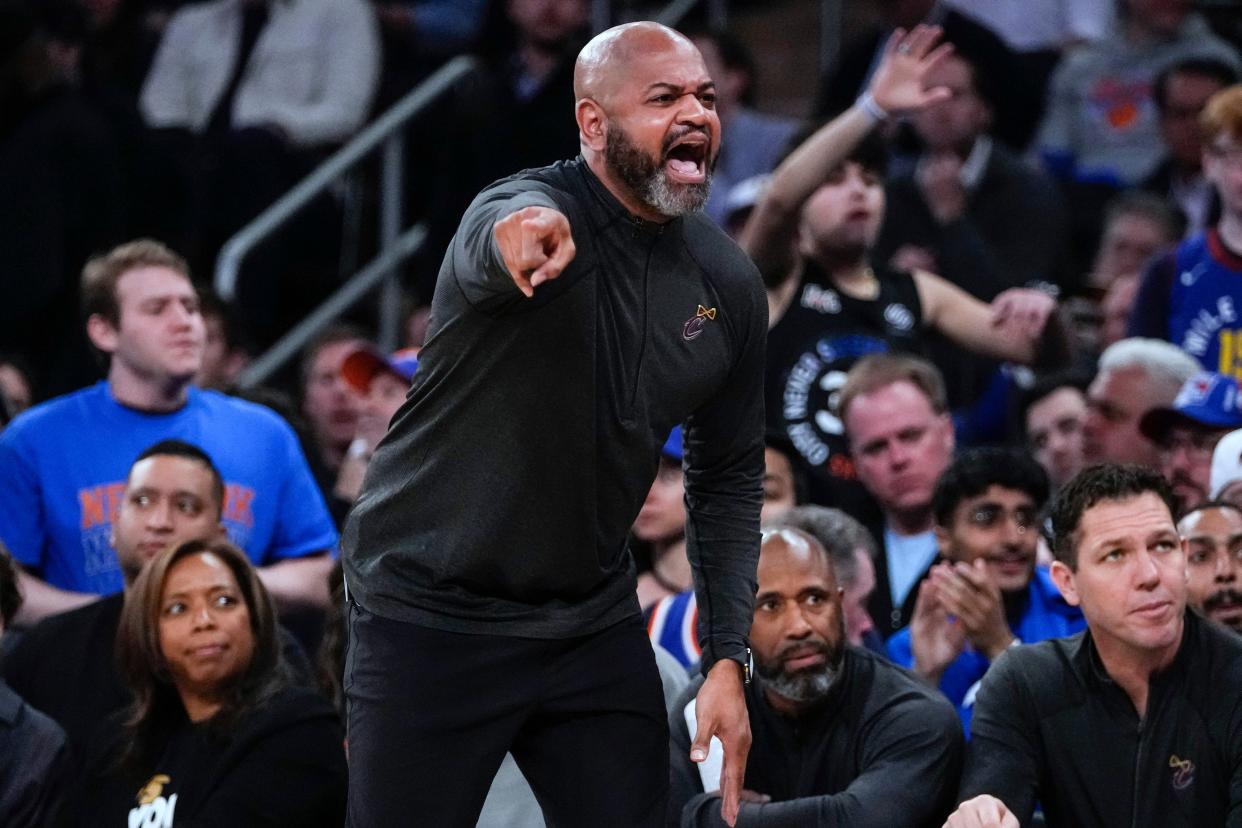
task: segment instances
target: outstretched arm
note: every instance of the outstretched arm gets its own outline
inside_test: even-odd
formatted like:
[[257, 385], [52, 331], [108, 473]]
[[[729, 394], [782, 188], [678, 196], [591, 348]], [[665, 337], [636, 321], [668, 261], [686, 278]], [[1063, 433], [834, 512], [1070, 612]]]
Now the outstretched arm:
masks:
[[952, 51], [948, 44], [936, 45], [940, 34], [939, 28], [920, 25], [908, 33], [897, 29], [887, 43], [879, 66], [873, 76], [866, 95], [856, 104], [816, 132], [800, 146], [776, 169], [766, 190], [744, 228], [739, 240], [742, 248], [756, 264], [770, 288], [777, 287], [791, 273], [799, 214], [804, 204], [850, 152], [878, 124], [877, 116], [920, 109], [948, 96], [948, 90], [941, 87], [924, 89], [926, 73]]
[[513, 212], [497, 221], [493, 231], [497, 247], [507, 271], [519, 289], [528, 298], [533, 297], [535, 288], [547, 281], [557, 278], [574, 257], [576, 252], [568, 220], [563, 213], [546, 207], [530, 206]]
[[993, 358], [1026, 364], [1050, 361], [1049, 355], [1063, 347], [1063, 333], [1055, 322], [1055, 300], [1049, 295], [1032, 289], [1015, 288], [1002, 292], [989, 306], [942, 277], [925, 271], [915, 271], [913, 275], [917, 288], [925, 322], [964, 348]]

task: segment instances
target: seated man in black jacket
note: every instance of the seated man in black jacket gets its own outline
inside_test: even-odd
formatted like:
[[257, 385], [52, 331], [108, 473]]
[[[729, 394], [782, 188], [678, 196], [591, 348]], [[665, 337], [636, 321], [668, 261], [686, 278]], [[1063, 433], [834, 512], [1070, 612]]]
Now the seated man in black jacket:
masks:
[[[953, 708], [929, 686], [866, 650], [846, 644], [840, 593], [830, 558], [818, 542], [799, 529], [779, 528], [764, 532], [757, 574], [758, 591], [750, 637], [758, 678], [746, 690], [752, 740], [737, 826], [939, 826], [949, 808], [961, 765], [963, 737]], [[711, 756], [698, 766], [688, 760], [694, 694], [703, 680], [698, 678], [683, 695], [672, 714], [670, 825], [722, 826], [717, 764]]]
[[1242, 712], [1235, 689], [1242, 685], [1242, 641], [1187, 610], [1186, 552], [1173, 521], [1173, 497], [1162, 476], [1136, 466], [1101, 465], [1082, 472], [1060, 492], [1052, 512], [1054, 562], [1050, 573], [1068, 603], [1081, 606], [1089, 629], [1077, 636], [1014, 648], [1001, 657], [984, 678], [976, 702], [969, 757], [961, 791], [962, 804], [946, 824], [951, 828], [1016, 828], [1029, 822], [1038, 799], [1050, 824], [1091, 828], [1124, 825], [1168, 828], [1236, 824], [1242, 804]]

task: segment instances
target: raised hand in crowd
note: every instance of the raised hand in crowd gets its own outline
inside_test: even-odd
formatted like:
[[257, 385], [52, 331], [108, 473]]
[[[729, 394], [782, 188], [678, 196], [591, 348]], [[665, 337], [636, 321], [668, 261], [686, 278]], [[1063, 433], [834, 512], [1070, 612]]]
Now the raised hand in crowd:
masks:
[[1048, 321], [1056, 307], [1055, 298], [1041, 291], [1027, 288], [1012, 288], [999, 294], [991, 304], [994, 326], [1002, 328], [1008, 327], [1026, 337], [1037, 339], [1041, 336]]
[[929, 71], [946, 56], [952, 52], [952, 46], [946, 43], [937, 44], [940, 38], [940, 28], [920, 24], [908, 32], [899, 28], [894, 31], [887, 42], [879, 65], [868, 87], [868, 92], [876, 104], [887, 113], [907, 112], [925, 107], [948, 98], [951, 92], [943, 87], [926, 88], [924, 80]]
[[908, 33], [901, 29], [896, 29], [887, 43], [883, 56], [866, 93], [858, 104], [808, 138], [774, 171], [766, 192], [742, 232], [738, 242], [756, 264], [771, 288], [787, 279], [793, 266], [794, 240], [798, 225], [796, 217], [804, 205], [854, 147], [882, 120], [889, 115], [928, 106], [947, 97], [950, 91], [942, 87], [925, 88], [925, 77], [953, 49], [948, 44], [936, 45], [940, 35], [940, 28], [920, 25]]
[[[929, 578], [920, 583], [911, 621], [911, 647], [914, 658], [913, 671], [933, 685], [938, 684], [945, 670], [963, 651], [967, 640], [962, 625], [955, 622], [939, 599], [939, 592], [933, 580]], [[950, 566], [944, 563], [936, 568]]]
[[953, 617], [972, 646], [990, 660], [994, 659], [1013, 643], [1014, 637], [1007, 623], [1000, 589], [987, 570], [987, 563], [982, 557], [969, 564], [958, 562], [940, 565], [932, 569], [930, 576], [940, 607], [949, 615]]

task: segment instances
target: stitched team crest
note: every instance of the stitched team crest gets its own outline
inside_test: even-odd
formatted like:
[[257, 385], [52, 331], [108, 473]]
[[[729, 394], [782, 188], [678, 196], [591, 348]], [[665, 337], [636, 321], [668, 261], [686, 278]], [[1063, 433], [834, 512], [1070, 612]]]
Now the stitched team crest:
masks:
[[1180, 759], [1175, 755], [1171, 755], [1169, 762], [1169, 767], [1174, 770], [1172, 777], [1172, 785], [1175, 790], [1183, 790], [1189, 787], [1194, 781], [1194, 763], [1188, 759]]
[[683, 338], [688, 341], [693, 339], [702, 333], [706, 325], [707, 321], [716, 319], [717, 311], [715, 307], [707, 308], [700, 304], [697, 308], [696, 314], [685, 323], [683, 327]]

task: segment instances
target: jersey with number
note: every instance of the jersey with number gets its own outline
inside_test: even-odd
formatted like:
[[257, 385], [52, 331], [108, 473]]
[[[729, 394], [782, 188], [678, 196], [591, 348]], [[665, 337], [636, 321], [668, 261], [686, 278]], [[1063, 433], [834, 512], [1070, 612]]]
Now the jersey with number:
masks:
[[1186, 239], [1171, 251], [1155, 260], [1145, 273], [1136, 302], [1130, 328], [1130, 335], [1153, 336], [1166, 339], [1197, 359], [1205, 370], [1213, 370], [1242, 380], [1242, 257], [1225, 246], [1215, 227]]
[[912, 275], [890, 269], [878, 269], [879, 292], [874, 299], [856, 299], [834, 288], [828, 275], [807, 261], [801, 283], [784, 314], [768, 334], [765, 388], [766, 418], [769, 430], [781, 432], [793, 445], [808, 471], [811, 501], [846, 508], [867, 503], [847, 449], [843, 424], [837, 413], [838, 397], [850, 368], [865, 355], [892, 351], [922, 354], [923, 311]]

